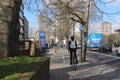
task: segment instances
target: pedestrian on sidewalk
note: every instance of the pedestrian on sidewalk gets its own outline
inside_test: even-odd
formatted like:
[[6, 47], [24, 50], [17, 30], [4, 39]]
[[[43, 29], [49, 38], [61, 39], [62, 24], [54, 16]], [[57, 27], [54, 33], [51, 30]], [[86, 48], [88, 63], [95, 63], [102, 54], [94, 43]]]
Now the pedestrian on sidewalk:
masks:
[[74, 41], [74, 36], [71, 36], [71, 41], [69, 41], [68, 48], [69, 46], [70, 56], [70, 66], [72, 63], [72, 59], [73, 55], [72, 55], [73, 53], [76, 60], [76, 64], [78, 64], [78, 61], [76, 53], [77, 49], [77, 43], [75, 39]]

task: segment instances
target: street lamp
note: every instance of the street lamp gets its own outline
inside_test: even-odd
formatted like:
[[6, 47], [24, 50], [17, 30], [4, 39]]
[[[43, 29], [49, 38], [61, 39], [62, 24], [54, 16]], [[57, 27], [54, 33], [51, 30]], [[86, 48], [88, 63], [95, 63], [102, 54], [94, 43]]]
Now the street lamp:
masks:
[[80, 42], [81, 46], [81, 63], [82, 61], [82, 40], [83, 40], [82, 36], [83, 38], [82, 33], [84, 29], [83, 26], [80, 26], [79, 29], [81, 33], [80, 35], [81, 37], [80, 41], [81, 40]]

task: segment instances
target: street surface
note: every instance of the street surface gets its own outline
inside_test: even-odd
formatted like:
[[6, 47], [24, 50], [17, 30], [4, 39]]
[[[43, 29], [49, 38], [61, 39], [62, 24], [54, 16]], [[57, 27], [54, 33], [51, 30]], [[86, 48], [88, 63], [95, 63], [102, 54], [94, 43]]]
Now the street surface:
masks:
[[60, 50], [59, 48], [55, 54], [55, 49], [51, 49], [48, 54], [51, 58], [50, 67], [50, 80], [120, 80], [120, 58], [116, 56], [115, 57], [115, 53], [101, 53], [88, 51], [87, 54], [87, 62], [81, 63], [80, 62], [80, 52], [79, 50], [77, 54], [79, 62], [77, 68], [77, 70], [73, 70], [69, 64], [69, 54], [67, 50], [61, 48]]

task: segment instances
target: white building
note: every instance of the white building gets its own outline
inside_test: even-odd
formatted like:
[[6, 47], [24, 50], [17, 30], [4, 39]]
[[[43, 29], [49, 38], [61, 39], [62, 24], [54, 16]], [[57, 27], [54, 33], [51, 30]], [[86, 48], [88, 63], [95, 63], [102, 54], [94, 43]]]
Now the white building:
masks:
[[112, 24], [109, 22], [104, 22], [100, 24], [100, 29], [103, 35], [109, 36], [111, 34], [112, 30]]
[[90, 24], [88, 28], [88, 34], [95, 33], [101, 33], [100, 29], [100, 25], [98, 24]]

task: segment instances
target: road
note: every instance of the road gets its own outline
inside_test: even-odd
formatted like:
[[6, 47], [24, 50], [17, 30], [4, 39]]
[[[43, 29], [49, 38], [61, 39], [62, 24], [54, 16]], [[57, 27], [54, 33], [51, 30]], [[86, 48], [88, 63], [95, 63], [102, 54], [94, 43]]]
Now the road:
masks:
[[[51, 49], [49, 53], [47, 54], [50, 54], [51, 58], [50, 67], [50, 80], [120, 80], [120, 75], [119, 77], [120, 71], [120, 58], [112, 55], [102, 54], [103, 53], [92, 52], [88, 51], [87, 54], [87, 62], [83, 63], [81, 63], [79, 62], [77, 69], [78, 70], [73, 70], [69, 64], [69, 54], [66, 49], [61, 49], [57, 50], [56, 54], [54, 50], [55, 49]], [[78, 54], [78, 58], [80, 61], [80, 55], [78, 51], [77, 56]]]

